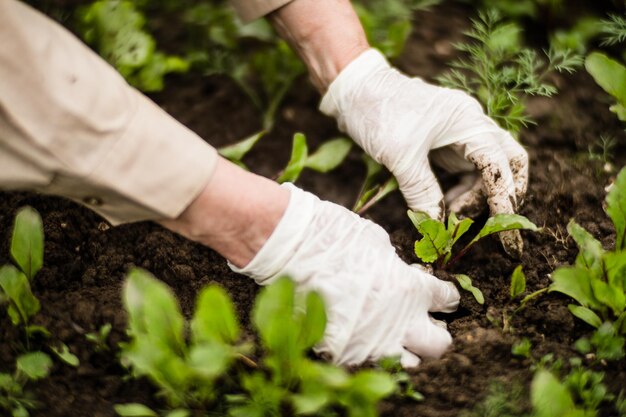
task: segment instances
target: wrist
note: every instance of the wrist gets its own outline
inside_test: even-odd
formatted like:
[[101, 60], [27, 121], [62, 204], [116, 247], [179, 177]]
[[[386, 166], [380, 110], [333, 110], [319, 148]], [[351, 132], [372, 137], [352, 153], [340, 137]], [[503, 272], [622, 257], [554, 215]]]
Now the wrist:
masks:
[[289, 191], [270, 180], [248, 172], [221, 158], [220, 158], [213, 176], [202, 192], [177, 219], [158, 221], [161, 225], [192, 240], [214, 249], [234, 265], [242, 267], [249, 263], [261, 249], [281, 220], [289, 201]]
[[326, 0], [295, 0], [269, 15], [271, 22], [279, 33], [294, 49], [307, 66], [312, 83], [323, 94], [330, 84], [349, 63], [369, 48], [368, 41], [358, 18], [349, 0], [330, 1]]

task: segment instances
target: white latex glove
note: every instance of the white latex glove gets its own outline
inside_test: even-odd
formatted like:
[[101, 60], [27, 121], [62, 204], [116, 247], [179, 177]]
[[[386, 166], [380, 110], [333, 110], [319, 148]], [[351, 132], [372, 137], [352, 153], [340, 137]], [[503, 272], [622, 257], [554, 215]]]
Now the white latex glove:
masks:
[[[479, 103], [464, 92], [430, 85], [418, 78], [411, 78], [392, 68], [380, 52], [370, 49], [350, 63], [331, 84], [320, 105], [320, 111], [337, 118], [340, 130], [348, 133], [373, 159], [385, 166], [393, 173], [410, 208], [416, 211], [424, 211], [434, 218], [443, 216], [443, 193], [429, 165], [429, 151], [437, 149], [431, 156], [434, 162], [451, 172], [467, 172], [476, 169], [479, 173], [451, 191], [447, 202], [451, 211], [462, 212], [471, 206], [482, 204], [486, 195], [492, 214], [513, 213], [525, 194], [528, 180], [528, 156], [522, 146], [507, 132], [485, 115]], [[501, 235], [506, 250], [518, 255], [521, 251], [522, 243], [519, 232]]]
[[451, 312], [457, 309], [460, 296], [455, 286], [426, 273], [418, 267], [406, 264], [397, 255], [386, 232], [379, 226], [334, 203], [322, 201], [315, 196], [290, 184], [283, 184], [292, 192], [286, 212], [271, 236], [251, 262], [243, 270], [230, 265], [233, 270], [253, 278], [261, 285], [269, 284], [279, 277], [287, 275], [295, 281], [298, 291], [317, 291], [325, 301], [328, 320], [323, 340], [316, 348], [317, 353], [326, 353], [338, 364], [356, 364], [389, 356], [401, 356], [402, 366], [411, 367], [419, 365], [420, 357], [440, 357], [451, 343], [451, 336], [445, 329], [431, 321], [429, 311]]

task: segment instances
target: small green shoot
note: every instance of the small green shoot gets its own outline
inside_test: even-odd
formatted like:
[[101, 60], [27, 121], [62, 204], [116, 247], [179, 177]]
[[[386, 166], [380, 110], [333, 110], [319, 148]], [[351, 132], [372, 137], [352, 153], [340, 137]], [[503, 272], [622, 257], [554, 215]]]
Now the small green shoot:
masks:
[[[170, 411], [166, 416], [184, 416], [198, 408], [232, 416], [277, 415], [286, 407], [297, 414], [324, 415], [332, 410], [343, 409], [349, 415], [375, 415], [375, 407], [379, 400], [397, 391], [397, 383], [392, 376], [380, 371], [364, 370], [351, 375], [339, 367], [311, 360], [306, 354], [324, 335], [326, 317], [322, 298], [317, 293], [297, 294], [293, 282], [284, 278], [261, 290], [252, 312], [252, 321], [260, 339], [263, 354], [256, 364], [244, 356], [252, 348], [249, 344], [239, 342], [241, 332], [233, 304], [223, 289], [214, 285], [204, 288], [200, 293], [191, 322], [186, 322], [170, 289], [144, 271], [135, 269], [130, 272], [125, 285], [124, 298], [129, 317], [130, 341], [122, 346], [122, 360], [133, 369], [135, 376], [145, 376], [158, 387], [161, 396], [165, 398]], [[117, 406], [115, 411], [124, 416], [161, 415], [138, 404], [126, 404]]]
[[391, 374], [392, 377], [398, 386], [398, 390], [397, 395], [418, 402], [424, 400], [424, 395], [417, 391], [411, 380], [410, 376], [402, 367], [399, 357], [388, 357], [380, 360], [378, 364], [385, 371]]
[[522, 338], [519, 342], [515, 343], [512, 347], [511, 352], [513, 355], [522, 357], [527, 359], [531, 359], [531, 354], [532, 344], [528, 338]]
[[465, 254], [479, 240], [487, 236], [509, 230], [527, 230], [536, 231], [540, 229], [525, 217], [517, 214], [499, 214], [488, 219], [484, 226], [470, 242], [452, 258], [452, 249], [455, 244], [469, 229], [474, 221], [468, 218], [459, 220], [454, 213], [451, 213], [446, 224], [431, 218], [424, 213], [413, 212], [409, 210], [408, 215], [414, 225], [423, 237], [415, 243], [415, 254], [423, 261], [429, 263], [436, 263], [442, 267], [452, 264]]
[[291, 158], [286, 167], [279, 175], [277, 179], [278, 183], [291, 182], [295, 182], [299, 177], [305, 168], [311, 169], [318, 172], [325, 173], [337, 168], [346, 158], [352, 146], [352, 142], [344, 138], [338, 138], [330, 140], [321, 145], [315, 153], [309, 155], [308, 148], [305, 135], [301, 133], [296, 133], [293, 138]]
[[519, 296], [525, 292], [526, 288], [526, 278], [521, 265], [516, 267], [511, 276], [510, 292], [510, 296], [511, 300]]
[[457, 280], [462, 288], [467, 291], [471, 293], [479, 305], [483, 305], [485, 301], [482, 292], [476, 287], [472, 285], [472, 281], [470, 277], [466, 275], [462, 274], [454, 275]]
[[496, 121], [500, 126], [516, 135], [524, 128], [533, 122], [527, 114], [525, 100], [528, 96], [544, 96], [549, 97], [557, 93], [557, 87], [544, 81], [554, 71], [571, 73], [582, 64], [582, 59], [570, 51], [550, 50], [546, 52], [547, 64], [533, 49], [522, 47], [520, 39], [521, 28], [517, 24], [503, 22], [501, 16], [494, 8], [485, 13], [481, 11], [478, 19], [473, 21], [473, 29], [465, 33], [473, 42], [455, 44], [455, 48], [468, 56], [450, 64], [453, 68], [450, 72], [439, 77], [438, 81], [444, 86], [463, 90], [475, 96], [484, 106], [488, 115]]
[[71, 352], [66, 344], [62, 343], [59, 348], [51, 346], [51, 350], [65, 363], [73, 367], [78, 367], [80, 363], [79, 358]]
[[97, 332], [91, 332], [86, 334], [85, 337], [87, 340], [94, 344], [96, 351], [102, 352], [104, 351], [108, 351], [109, 349], [107, 342], [109, 336], [113, 326], [109, 323], [105, 323], [107, 324], [102, 325]]
[[37, 409], [38, 403], [30, 393], [25, 391], [25, 387], [29, 381], [35, 381], [47, 377], [52, 366], [52, 362], [47, 354], [40, 352], [29, 352], [18, 357], [16, 361], [16, 368], [13, 374], [0, 373], [0, 409], [9, 412], [12, 417], [29, 417], [29, 410]]
[[234, 144], [223, 147], [218, 149], [219, 154], [234, 163], [247, 170], [248, 169], [242, 160], [247, 154], [266, 133], [265, 131], [260, 131]]
[[618, 361], [623, 359], [626, 355], [625, 348], [626, 338], [622, 336], [617, 335], [614, 326], [607, 322], [600, 325], [594, 332], [590, 338], [582, 338], [576, 341], [575, 346], [576, 350], [583, 354], [587, 354], [593, 352], [598, 360], [613, 361]]
[[568, 224], [568, 231], [577, 244], [580, 250], [574, 265], [558, 268], [551, 276], [552, 282], [548, 290], [560, 292], [573, 298], [579, 304], [573, 304], [569, 306], [570, 313], [597, 329], [605, 322], [612, 322], [617, 334], [626, 336], [626, 284], [623, 279], [626, 268], [626, 210], [626, 169], [622, 169], [606, 198], [607, 212], [615, 225], [616, 233], [615, 251], [605, 251], [600, 242], [573, 220]]
[[134, 2], [123, 0], [101, 0], [79, 9], [77, 14], [80, 24], [82, 37], [86, 42], [95, 47], [102, 57], [115, 67], [128, 82], [143, 91], [151, 92], [163, 90], [165, 74], [176, 72], [186, 72], [189, 68], [189, 62], [179, 56], [167, 55], [157, 50], [155, 40], [145, 29], [146, 20], [144, 16], [136, 7]]

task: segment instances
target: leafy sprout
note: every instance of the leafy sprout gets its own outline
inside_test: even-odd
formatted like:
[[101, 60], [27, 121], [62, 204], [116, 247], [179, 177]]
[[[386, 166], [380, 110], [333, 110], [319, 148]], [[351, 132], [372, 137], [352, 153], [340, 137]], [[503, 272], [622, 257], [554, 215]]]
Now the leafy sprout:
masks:
[[[317, 293], [300, 294], [295, 291], [295, 284], [284, 277], [261, 291], [253, 307], [252, 322], [259, 336], [262, 354], [256, 362], [245, 356], [253, 347], [240, 341], [241, 331], [233, 303], [223, 289], [215, 285], [207, 286], [200, 292], [192, 320], [187, 323], [170, 289], [144, 271], [136, 269], [130, 272], [124, 288], [124, 303], [129, 316], [129, 342], [122, 346], [123, 362], [132, 367], [135, 376], [147, 376], [167, 402], [168, 410], [166, 416], [186, 416], [197, 408], [233, 416], [278, 415], [286, 406], [297, 414], [316, 415], [336, 415], [335, 410], [344, 410], [347, 415], [375, 416], [375, 406], [380, 400], [396, 391], [398, 382], [384, 371], [366, 370], [351, 374], [336, 366], [314, 361], [307, 354], [324, 334], [326, 319], [323, 301]], [[161, 415], [141, 404], [116, 405], [116, 412], [122, 416]]]
[[626, 169], [622, 169], [606, 198], [607, 212], [616, 229], [615, 247], [613, 251], [608, 251], [603, 248], [600, 242], [573, 220], [568, 224], [568, 231], [579, 247], [579, 253], [575, 261], [574, 265], [558, 268], [551, 276], [553, 282], [550, 286], [550, 291], [557, 291], [573, 298], [578, 304], [570, 304], [568, 308], [572, 314], [597, 329], [605, 322], [611, 322], [617, 335], [626, 335], [626, 283], [624, 279], [626, 268], [626, 200]]
[[503, 22], [499, 13], [494, 8], [486, 12], [479, 12], [479, 18], [472, 20], [473, 28], [464, 34], [471, 40], [465, 43], [457, 43], [454, 48], [465, 53], [465, 57], [453, 62], [451, 71], [437, 78], [442, 85], [463, 90], [473, 95], [483, 104], [488, 115], [506, 129], [515, 134], [533, 122], [526, 113], [525, 98], [529, 96], [553, 96], [557, 91], [556, 87], [545, 80], [554, 71], [571, 73], [582, 64], [582, 59], [568, 50], [547, 50], [543, 59], [533, 50], [522, 46], [520, 41], [521, 33], [520, 27], [514, 23]]
[[602, 41], [601, 46], [611, 46], [619, 43], [626, 42], [626, 16], [622, 16], [615, 14], [610, 14], [608, 19], [602, 20], [601, 24], [602, 26], [602, 30], [605, 35], [603, 42]]
[[426, 214], [421, 212], [415, 212], [408, 210], [409, 217], [422, 236], [415, 244], [415, 252], [419, 259], [428, 263], [436, 262], [439, 266], [444, 267], [455, 262], [466, 253], [475, 244], [481, 239], [490, 235], [506, 231], [524, 229], [538, 232], [538, 227], [525, 217], [517, 214], [499, 214], [488, 219], [482, 229], [452, 258], [452, 251], [454, 246], [458, 241], [471, 227], [474, 221], [468, 218], [459, 220], [453, 212], [449, 215], [447, 224], [431, 218]]

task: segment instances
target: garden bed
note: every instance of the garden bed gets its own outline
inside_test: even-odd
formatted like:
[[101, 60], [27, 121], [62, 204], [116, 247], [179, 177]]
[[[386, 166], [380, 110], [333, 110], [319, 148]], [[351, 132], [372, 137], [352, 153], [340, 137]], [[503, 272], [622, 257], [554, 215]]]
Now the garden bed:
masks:
[[[45, 265], [33, 283], [33, 290], [43, 306], [35, 321], [51, 330], [53, 340], [65, 342], [81, 361], [78, 369], [56, 363], [50, 377], [30, 386], [42, 406], [31, 415], [53, 417], [79, 415], [99, 417], [114, 416], [113, 404], [138, 402], [160, 408], [148, 381], [128, 379], [115, 354], [117, 343], [125, 339], [126, 318], [121, 301], [121, 286], [126, 272], [133, 266], [145, 268], [173, 288], [186, 314], [190, 314], [199, 289], [214, 281], [228, 289], [246, 326], [257, 287], [252, 281], [228, 270], [225, 260], [209, 249], [190, 242], [149, 222], [113, 227], [88, 210], [64, 199], [23, 192], [0, 193], [0, 264], [8, 262], [8, 246], [13, 219], [18, 208], [28, 204], [42, 213], [45, 229]], [[607, 247], [614, 243], [614, 229], [602, 207], [608, 183], [626, 160], [626, 136], [622, 126], [608, 109], [607, 96], [584, 71], [571, 76], [557, 76], [554, 81], [562, 92], [554, 99], [532, 98], [528, 108], [539, 124], [521, 133], [521, 142], [527, 147], [531, 160], [529, 193], [520, 212], [545, 230], [541, 233], [523, 232], [526, 250], [521, 260], [530, 292], [549, 286], [549, 275], [557, 266], [573, 263], [578, 247], [567, 236], [566, 224], [573, 217]], [[489, 238], [475, 246], [451, 271], [470, 275], [485, 296], [485, 304], [481, 306], [464, 290], [458, 313], [439, 317], [445, 319], [454, 338], [452, 349], [439, 360], [428, 360], [410, 374], [417, 390], [426, 396], [423, 402], [392, 398], [383, 403], [380, 411], [386, 416], [452, 417], [472, 408], [487, 394], [492, 381], [508, 389], [518, 383], [527, 389], [532, 377], [529, 360], [511, 355], [511, 346], [523, 337], [531, 339], [535, 359], [549, 353], [565, 359], [575, 354], [573, 343], [591, 329], [567, 311], [568, 299], [555, 293], [542, 295], [514, 318], [509, 332], [502, 332], [502, 312], [513, 305], [509, 300], [509, 277], [519, 262], [507, 257], [496, 238]], [[204, 77], [191, 74], [169, 78], [164, 91], [152, 96], [159, 105], [216, 147], [229, 144], [260, 130], [260, 120], [255, 108], [231, 80], [221, 76]], [[289, 159], [290, 139], [295, 131], [304, 132], [313, 148], [328, 138], [339, 136], [334, 121], [316, 111], [319, 95], [302, 79], [287, 97], [273, 131], [260, 141], [245, 161], [252, 171], [273, 178]], [[430, 80], [443, 72], [455, 53], [449, 42], [460, 40], [471, 10], [454, 4], [447, 4], [415, 16], [415, 30], [397, 64], [402, 69]], [[344, 164], [328, 175], [305, 171], [297, 185], [322, 197], [349, 207], [353, 204], [366, 171], [355, 149]], [[407, 216], [405, 203], [397, 192], [369, 210], [366, 215], [383, 226], [390, 234], [400, 256], [409, 263], [417, 262], [412, 246], [418, 235]], [[0, 311], [0, 371], [7, 371], [14, 361], [21, 336]], [[613, 150], [614, 169], [607, 172], [601, 163], [588, 159], [588, 149], [603, 136], [615, 136], [619, 145]], [[605, 384], [617, 394], [626, 380], [626, 363], [622, 361], [605, 366], [599, 363], [594, 368], [605, 373]], [[98, 353], [84, 335], [107, 323], [114, 325], [108, 343], [110, 350]]]

